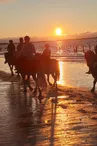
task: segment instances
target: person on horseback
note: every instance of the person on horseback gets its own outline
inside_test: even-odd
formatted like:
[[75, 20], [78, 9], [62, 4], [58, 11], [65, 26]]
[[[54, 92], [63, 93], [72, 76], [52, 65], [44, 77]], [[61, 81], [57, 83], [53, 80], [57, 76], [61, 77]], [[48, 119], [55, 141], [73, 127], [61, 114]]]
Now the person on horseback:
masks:
[[25, 36], [24, 39], [25, 42], [24, 42], [20, 52], [19, 55], [19, 57], [29, 60], [30, 59], [32, 59], [33, 55], [37, 54], [36, 53], [35, 47], [34, 46], [30, 41], [30, 37], [29, 36]]
[[[19, 44], [17, 46], [17, 51], [15, 53], [15, 61], [17, 59], [20, 52], [23, 46], [23, 38], [21, 36], [19, 39]], [[18, 73], [16, 67], [15, 65], [15, 69], [16, 73]]]
[[[5, 58], [10, 58], [14, 56], [15, 49], [15, 45], [13, 44], [13, 40], [9, 40], [9, 43], [7, 47], [7, 53], [5, 53]], [[7, 63], [7, 60], [5, 60], [5, 63]]]
[[45, 60], [49, 60], [51, 56], [51, 52], [49, 44], [45, 44], [44, 46], [45, 48], [43, 52], [43, 57]]
[[23, 45], [23, 39], [22, 37], [19, 39], [19, 43], [17, 47], [17, 51], [20, 51], [22, 49]]
[[7, 48], [8, 54], [12, 56], [14, 54], [15, 50], [15, 45], [13, 44], [13, 40], [9, 40], [9, 43]]

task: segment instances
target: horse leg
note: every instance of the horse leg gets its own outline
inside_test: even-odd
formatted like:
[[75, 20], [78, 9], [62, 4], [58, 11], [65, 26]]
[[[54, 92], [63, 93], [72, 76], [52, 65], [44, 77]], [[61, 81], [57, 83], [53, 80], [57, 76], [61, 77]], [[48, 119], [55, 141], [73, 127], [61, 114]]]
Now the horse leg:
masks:
[[57, 81], [57, 79], [56, 75], [53, 73], [51, 74], [54, 80], [53, 86], [55, 86]]
[[39, 94], [38, 97], [40, 104], [41, 102], [41, 100], [45, 98], [44, 97], [43, 98], [42, 93], [38, 85]]
[[91, 92], [94, 92], [95, 91], [96, 79], [94, 79], [93, 84], [93, 89], [92, 87]]
[[53, 86], [55, 86], [57, 92], [58, 87], [57, 86], [57, 74], [54, 74], [53, 72], [52, 76], [54, 80], [54, 82]]
[[14, 75], [13, 70], [13, 64], [11, 68], [12, 72], [12, 77]]
[[17, 78], [20, 78], [20, 75], [18, 71], [17, 76]]
[[41, 102], [41, 101], [43, 98], [41, 90], [39, 87], [38, 83], [38, 79], [37, 78], [35, 73], [33, 76], [32, 74], [34, 81], [35, 79], [36, 85], [35, 89], [33, 93], [36, 94], [38, 88], [39, 93], [38, 97], [40, 104]]
[[49, 78], [50, 74], [47, 74], [47, 80], [49, 84], [49, 86], [53, 86], [52, 85], [49, 80]]
[[27, 78], [27, 83], [30, 90], [31, 92], [33, 89], [30, 84], [30, 75], [28, 75]]
[[23, 74], [21, 74], [23, 80], [24, 88], [24, 92], [27, 92], [26, 82], [25, 77], [25, 75]]
[[43, 98], [41, 90], [38, 84], [38, 80], [36, 80], [36, 85], [39, 92], [38, 98], [40, 103], [41, 103], [41, 100], [45, 98], [44, 97]]
[[37, 87], [38, 83], [37, 79], [36, 74], [32, 74], [32, 76], [35, 82], [36, 82], [36, 86], [33, 92], [34, 97], [35, 96], [37, 92]]
[[[18, 70], [15, 72], [17, 73], [17, 77], [20, 78], [20, 74]], [[16, 71], [16, 66], [15, 69]]]
[[11, 72], [11, 76], [15, 75], [14, 74], [13, 71], [13, 65], [8, 64]]

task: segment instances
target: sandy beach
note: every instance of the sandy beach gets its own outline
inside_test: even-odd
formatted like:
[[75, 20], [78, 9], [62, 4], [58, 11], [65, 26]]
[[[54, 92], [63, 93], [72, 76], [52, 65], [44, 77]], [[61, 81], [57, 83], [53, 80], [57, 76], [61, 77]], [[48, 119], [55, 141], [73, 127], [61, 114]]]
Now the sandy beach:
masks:
[[[0, 58], [0, 113], [1, 111], [0, 118], [0, 146], [97, 146], [97, 93], [91, 93], [90, 90], [92, 86], [92, 82], [93, 78], [89, 75], [88, 76], [84, 73], [88, 70], [84, 63], [79, 65], [75, 63], [76, 66], [80, 66], [78, 71], [75, 70], [75, 75], [71, 71], [75, 67], [70, 63], [65, 63], [65, 70], [67, 67], [68, 71], [63, 77], [61, 73], [60, 83], [63, 85], [58, 85], [58, 89], [57, 93], [54, 89], [47, 87], [47, 89], [43, 91], [44, 98], [41, 104], [39, 102], [36, 97], [33, 96], [32, 92], [28, 91], [25, 95], [23, 89], [23, 85], [21, 80], [16, 78], [16, 76], [10, 78], [10, 73], [9, 69], [7, 65], [3, 64], [4, 60], [3, 58]], [[84, 72], [82, 69], [84, 65]], [[65, 82], [63, 81], [65, 77]], [[33, 84], [33, 81], [30, 83]]]

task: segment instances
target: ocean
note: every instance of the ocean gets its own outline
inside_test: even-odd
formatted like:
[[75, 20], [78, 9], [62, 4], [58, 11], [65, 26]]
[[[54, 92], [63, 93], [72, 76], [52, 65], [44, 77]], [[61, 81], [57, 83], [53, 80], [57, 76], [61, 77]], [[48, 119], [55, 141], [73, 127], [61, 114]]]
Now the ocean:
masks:
[[[36, 48], [36, 52], [38, 52], [42, 53], [44, 49], [44, 45], [45, 43], [49, 43], [50, 45], [51, 52], [51, 56], [59, 61], [60, 73], [60, 79], [58, 83], [62, 85], [63, 86], [68, 85], [78, 87], [82, 87], [91, 88], [92, 84], [93, 78], [91, 75], [87, 75], [86, 73], [88, 70], [88, 68], [85, 61], [84, 54], [84, 50], [85, 52], [90, 49], [93, 50], [94, 50], [94, 46], [96, 39], [94, 40], [89, 39], [88, 41], [84, 40], [79, 41], [79, 40], [68, 42], [67, 43], [63, 41], [50, 42], [34, 42], [35, 48]], [[0, 51], [0, 69], [6, 72], [10, 72], [9, 69], [8, 65], [6, 65], [2, 62], [4, 62], [4, 52], [6, 52], [7, 44], [1, 44], [0, 47], [1, 48]], [[16, 46], [18, 45], [16, 44], [15, 44]], [[52, 82], [52, 79], [51, 80]]]

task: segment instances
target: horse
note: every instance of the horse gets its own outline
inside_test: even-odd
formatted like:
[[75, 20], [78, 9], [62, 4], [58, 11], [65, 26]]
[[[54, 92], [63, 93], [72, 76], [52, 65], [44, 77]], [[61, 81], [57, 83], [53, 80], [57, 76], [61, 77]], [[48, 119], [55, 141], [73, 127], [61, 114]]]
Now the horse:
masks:
[[51, 75], [54, 80], [53, 86], [55, 86], [57, 81], [58, 80], [59, 80], [60, 73], [59, 68], [59, 64], [57, 60], [55, 59], [51, 59], [46, 63], [42, 62], [44, 71], [44, 74], [48, 75], [47, 76], [47, 80], [50, 86], [52, 86], [51, 82], [50, 84], [49, 76]]
[[[15, 67], [15, 63], [17, 52], [15, 50], [14, 55], [9, 55], [8, 53], [4, 53], [5, 63], [8, 63], [9, 69], [10, 67], [11, 75], [12, 77], [14, 74], [14, 69], [17, 69]], [[19, 76], [19, 73], [17, 71], [17, 76]]]
[[[60, 71], [59, 73], [59, 68], [58, 61], [54, 59], [50, 59], [49, 61], [45, 61], [45, 58], [44, 60], [42, 54], [38, 53], [36, 53], [36, 55], [31, 58], [33, 59], [29, 60], [28, 60], [21, 58], [14, 57], [10, 58], [9, 57], [7, 58], [6, 59], [11, 70], [13, 76], [13, 67], [14, 65], [17, 70], [19, 74], [20, 73], [22, 77], [24, 85], [24, 89], [25, 93], [27, 90], [27, 86], [29, 87], [31, 91], [33, 90], [31, 86], [30, 85], [30, 75], [31, 75], [36, 83], [36, 86], [33, 93], [35, 94], [38, 88], [39, 93], [39, 97], [41, 97], [41, 92], [40, 88], [38, 84], [38, 77], [40, 76], [44, 77], [44, 74], [48, 75], [47, 76], [47, 80], [50, 86], [51, 84], [49, 80], [49, 78], [50, 74], [51, 74], [54, 80], [54, 84], [52, 85], [57, 85], [56, 82], [59, 77]], [[25, 76], [27, 76], [27, 79], [25, 79]]]
[[4, 53], [4, 57], [6, 61], [5, 63], [8, 63], [9, 69], [10, 67], [11, 74], [13, 77], [14, 73], [13, 70], [14, 64], [14, 60], [13, 56], [9, 56], [9, 54], [8, 53]]
[[44, 74], [48, 75], [47, 76], [47, 81], [50, 86], [52, 86], [52, 82], [51, 84], [49, 78], [50, 80], [49, 76], [50, 78], [50, 74], [54, 80], [53, 86], [57, 85], [56, 84], [57, 79], [58, 80], [60, 75], [59, 64], [57, 60], [55, 59], [47, 59], [44, 55], [40, 53], [36, 53], [36, 57], [41, 61], [42, 68], [43, 66]]
[[94, 79], [93, 84], [93, 88], [92, 86], [91, 92], [94, 92], [95, 91], [95, 87], [97, 80], [97, 58], [96, 54], [92, 51], [88, 50], [90, 51], [85, 52], [85, 57], [87, 64], [90, 69], [92, 75]]
[[[24, 89], [26, 92], [26, 87], [27, 83], [26, 85], [27, 80], [25, 80], [25, 76], [27, 75], [29, 80], [29, 77], [31, 74], [36, 83], [36, 87], [34, 92], [36, 92], [36, 91], [38, 87], [39, 93], [41, 96], [41, 91], [38, 84], [38, 77], [41, 76], [43, 77], [45, 73], [46, 74], [47, 74], [48, 79], [47, 79], [49, 82], [49, 75], [51, 74], [54, 79], [54, 85], [58, 86], [57, 85], [57, 81], [59, 78], [59, 73], [60, 75], [58, 61], [54, 59], [50, 59], [46, 64], [41, 58], [42, 57], [33, 56], [33, 58], [29, 60], [25, 59], [20, 59], [16, 61], [16, 64], [15, 64], [18, 71], [21, 75], [23, 79], [24, 85]], [[31, 88], [29, 84], [30, 90]]]

